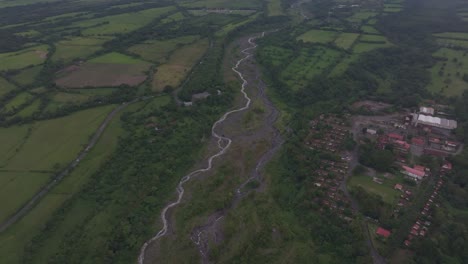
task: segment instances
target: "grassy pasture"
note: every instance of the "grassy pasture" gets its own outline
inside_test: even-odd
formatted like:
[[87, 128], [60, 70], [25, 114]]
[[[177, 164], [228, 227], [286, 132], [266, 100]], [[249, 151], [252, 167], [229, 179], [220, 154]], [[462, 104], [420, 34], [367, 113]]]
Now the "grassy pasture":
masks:
[[16, 114], [15, 117], [19, 117], [24, 118], [32, 116], [34, 114], [40, 110], [41, 100], [37, 99], [36, 99], [29, 105]]
[[443, 33], [439, 33], [433, 34], [435, 37], [440, 38], [455, 39], [468, 40], [468, 33], [460, 32], [445, 32]]
[[316, 43], [323, 43], [321, 44], [329, 43], [335, 40], [339, 34], [339, 32], [332, 31], [316, 30], [310, 30], [303, 34], [298, 37], [297, 36], [297, 40], [301, 40], [305, 42]]
[[161, 20], [161, 23], [169, 23], [179, 21], [184, 19], [185, 17], [185, 15], [180, 12], [179, 12], [177, 13], [176, 13], [172, 15], [168, 16], [168, 17]]
[[93, 59], [85, 63], [78, 66], [75, 65], [68, 67], [60, 72], [60, 75], [56, 81], [56, 84], [62, 87], [71, 88], [96, 87], [113, 87], [125, 84], [131, 86], [135, 86], [144, 81], [147, 77], [145, 72], [149, 69], [150, 64], [138, 59], [133, 58], [129, 56], [114, 52], [112, 52]]
[[50, 178], [52, 174], [50, 173], [24, 172], [0, 172], [0, 221], [2, 222], [15, 212], [24, 204], [44, 185], [45, 185]]
[[[236, 10], [231, 9], [228, 11], [226, 11], [226, 14], [233, 15], [239, 15], [246, 16], [251, 15], [251, 14], [256, 12], [256, 10], [250, 10], [242, 9]], [[197, 16], [202, 16], [207, 15], [214, 12], [204, 9], [192, 9], [187, 11], [192, 15]]]
[[55, 94], [50, 98], [51, 100], [45, 108], [44, 111], [46, 112], [53, 113], [59, 110], [63, 107], [69, 105], [78, 105], [86, 102], [88, 101], [93, 97], [90, 95], [78, 93], [70, 93], [60, 92]]
[[225, 26], [215, 34], [215, 35], [220, 37], [225, 35], [232, 31], [233, 30], [254, 20], [261, 14], [257, 14], [252, 16], [251, 16], [247, 19], [237, 22], [231, 23]]
[[98, 57], [92, 59], [87, 62], [91, 63], [95, 63], [114, 64], [138, 64], [142, 63], [142, 61], [123, 54], [115, 52], [111, 52]]
[[368, 192], [381, 196], [384, 202], [393, 205], [396, 201], [401, 193], [393, 188], [394, 184], [393, 181], [389, 181], [385, 178], [383, 184], [379, 184], [373, 181], [372, 177], [364, 175], [355, 175], [350, 178], [348, 185], [351, 188], [359, 186], [363, 188]]
[[[111, 122], [96, 145], [68, 177], [66, 177], [47, 195], [43, 198], [42, 202], [36, 206], [23, 218], [5, 232], [0, 235], [0, 254], [2, 254], [2, 260], [8, 263], [20, 263], [24, 252], [24, 248], [27, 244], [37, 233], [57, 209], [74, 194], [80, 190], [88, 180], [104, 163], [116, 149], [118, 141], [118, 137], [123, 134], [122, 123], [120, 120], [121, 113], [116, 116]], [[138, 103], [128, 107], [124, 111], [131, 111], [143, 103]], [[84, 208], [80, 211], [84, 212]], [[83, 215], [81, 213], [76, 216]]]
[[368, 25], [363, 25], [361, 28], [362, 32], [369, 34], [379, 34], [381, 33], [372, 26]]
[[390, 13], [399, 12], [403, 9], [400, 7], [386, 7], [382, 10], [385, 12]]
[[362, 23], [362, 22], [371, 18], [377, 15], [379, 13], [368, 11], [360, 11], [353, 14], [353, 15], [346, 19], [349, 21], [353, 23]]
[[281, 1], [279, 0], [269, 0], [267, 4], [267, 10], [268, 16], [279, 16], [284, 15], [284, 11], [281, 5]]
[[2, 111], [7, 111], [5, 112], [13, 111], [22, 105], [26, 103], [33, 98], [33, 94], [32, 96], [31, 94], [26, 92], [22, 92], [12, 99], [5, 104], [5, 106], [3, 106]]
[[47, 52], [48, 46], [46, 45], [42, 45], [33, 47], [14, 52], [4, 53], [0, 53], [0, 71], [5, 70], [10, 70], [21, 69], [26, 67], [30, 65], [37, 65], [43, 63], [47, 56]]
[[23, 70], [19, 73], [13, 77], [13, 80], [17, 82], [21, 85], [29, 85], [34, 83], [36, 78], [39, 74], [42, 69], [42, 66], [37, 66], [29, 68]]
[[84, 59], [89, 56], [100, 50], [102, 44], [111, 39], [103, 37], [97, 38], [73, 37], [75, 38], [70, 38], [60, 41], [56, 44], [56, 51], [51, 58], [55, 61], [62, 60], [66, 63], [76, 59]]
[[207, 39], [201, 39], [194, 43], [183, 47], [177, 50], [172, 54], [167, 63], [162, 65], [158, 67], [154, 77], [152, 86], [154, 90], [158, 91], [162, 91], [166, 86], [170, 86], [175, 87], [179, 86], [183, 80], [187, 75], [192, 67], [195, 65], [205, 52], [208, 47], [209, 43]]
[[0, 77], [0, 97], [15, 89], [15, 87], [14, 85], [10, 83], [6, 80], [4, 78]]
[[35, 30], [30, 30], [26, 31], [17, 33], [14, 34], [17, 35], [25, 37], [35, 37], [40, 35], [41, 33]]
[[74, 27], [88, 28], [84, 30], [83, 29], [82, 34], [86, 36], [93, 35], [109, 35], [127, 33], [137, 29], [149, 23], [153, 20], [171, 11], [175, 10], [175, 8], [171, 6], [172, 7], [166, 7], [149, 9], [137, 12], [127, 13], [116, 15], [82, 21], [73, 24]]
[[345, 49], [350, 49], [356, 40], [359, 36], [359, 34], [353, 33], [340, 33], [338, 37], [335, 39], [334, 44], [339, 47]]
[[181, 5], [188, 8], [218, 8], [239, 9], [258, 9], [262, 8], [263, 1], [257, 0], [239, 0], [235, 1], [229, 0], [200, 0], [202, 1], [188, 2], [182, 3]]
[[[99, 107], [81, 111], [75, 113], [65, 117], [37, 122], [32, 127], [30, 134], [27, 138], [23, 138], [21, 144], [7, 160], [3, 168], [9, 170], [44, 170], [48, 171], [62, 168], [74, 159], [106, 116], [115, 106], [111, 105], [109, 106]], [[14, 127], [14, 128], [1, 128], [0, 133], [9, 133], [10, 129], [16, 130], [21, 128]]]
[[444, 59], [437, 62], [431, 69], [431, 81], [427, 88], [431, 93], [441, 93], [446, 96], [460, 95], [464, 91], [468, 89], [468, 82], [463, 80], [463, 76], [468, 73], [468, 55], [466, 51], [449, 49], [447, 48], [442, 48], [433, 54], [434, 57]]
[[384, 36], [378, 35], [374, 35], [362, 34], [360, 40], [362, 42], [374, 42], [384, 44], [388, 43], [386, 38]]
[[139, 44], [133, 46], [128, 49], [129, 52], [136, 54], [145, 60], [162, 63], [166, 62], [171, 52], [185, 45], [190, 44], [196, 41], [200, 36], [184, 36], [180, 37], [166, 40], [157, 40], [147, 41], [143, 43]]
[[336, 63], [341, 53], [335, 50], [321, 47], [313, 49], [305, 49], [301, 50], [300, 55], [289, 64], [286, 68], [281, 74], [281, 78], [294, 90], [298, 90], [305, 87], [310, 79], [322, 73], [326, 70], [332, 65]]

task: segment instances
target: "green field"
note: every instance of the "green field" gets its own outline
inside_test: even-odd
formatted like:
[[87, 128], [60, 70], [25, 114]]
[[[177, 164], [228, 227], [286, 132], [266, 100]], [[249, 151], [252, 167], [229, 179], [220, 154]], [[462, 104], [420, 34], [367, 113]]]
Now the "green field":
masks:
[[34, 83], [36, 79], [43, 67], [41, 66], [36, 66], [34, 67], [28, 68], [23, 70], [12, 78], [12, 79], [21, 85], [30, 85]]
[[446, 61], [438, 61], [431, 69], [431, 81], [427, 88], [431, 93], [440, 93], [443, 95], [448, 96], [461, 95], [464, 91], [468, 89], [468, 81], [463, 80], [463, 76], [468, 74], [468, 55], [466, 51], [460, 50], [455, 50], [446, 48], [442, 48], [433, 54], [434, 57], [443, 59]]
[[[21, 144], [16, 146], [15, 152], [11, 153], [11, 148], [4, 148], [0, 149], [0, 153], [7, 153], [7, 159], [1, 160], [3, 168], [9, 170], [44, 170], [48, 171], [60, 169], [67, 165], [78, 153], [88, 141], [91, 136], [110, 110], [114, 108], [113, 104], [108, 106], [100, 107], [80, 111], [65, 117], [37, 122], [32, 125], [28, 125], [27, 129], [31, 129], [30, 133], [27, 138], [23, 138]], [[0, 133], [9, 133], [11, 129], [16, 130], [21, 128], [1, 128]]]
[[368, 192], [378, 195], [382, 197], [383, 201], [391, 205], [394, 205], [401, 193], [400, 191], [393, 189], [394, 181], [385, 179], [383, 179], [384, 183], [380, 184], [374, 182], [372, 177], [364, 175], [355, 175], [350, 178], [348, 185], [351, 188], [359, 186], [363, 188]]
[[120, 53], [114, 52], [110, 53], [108, 53], [104, 55], [94, 58], [88, 61], [90, 63], [96, 63], [115, 64], [138, 64], [142, 63], [142, 61]]
[[26, 172], [0, 172], [0, 222], [2, 222], [8, 217], [14, 213], [32, 197], [37, 192], [40, 187], [45, 185], [52, 175], [51, 173]]
[[6, 103], [1, 109], [1, 111], [10, 112], [10, 111], [14, 111], [20, 107], [22, 105], [26, 103], [33, 98], [33, 94], [32, 96], [31, 94], [26, 92], [22, 92]]
[[279, 16], [284, 15], [284, 11], [281, 5], [281, 1], [279, 0], [268, 0], [267, 6], [267, 10], [268, 16]]
[[332, 31], [316, 30], [311, 30], [301, 35], [297, 38], [297, 40], [301, 40], [305, 42], [316, 43], [323, 43], [323, 44], [332, 42], [333, 41], [338, 37], [339, 33], [339, 32]]
[[0, 97], [1, 97], [7, 93], [15, 89], [15, 87], [14, 85], [10, 83], [6, 80], [4, 78], [0, 77]]
[[353, 14], [351, 17], [347, 18], [347, 20], [353, 23], [361, 23], [377, 15], [379, 13], [368, 11], [361, 11]]
[[363, 25], [361, 28], [361, 29], [364, 33], [371, 34], [379, 34], [381, 33], [372, 26], [368, 25]]
[[199, 1], [186, 1], [180, 5], [189, 8], [219, 8], [240, 9], [258, 9], [262, 7], [263, 1], [259, 0], [238, 0], [234, 1], [230, 0], [203, 0]]
[[185, 36], [177, 38], [165, 40], [155, 40], [145, 41], [144, 43], [135, 45], [129, 48], [128, 51], [132, 53], [136, 54], [145, 60], [155, 62], [161, 63], [166, 62], [170, 54], [175, 50], [185, 45], [190, 44], [196, 41], [200, 37], [196, 36]]
[[335, 39], [334, 44], [339, 47], [345, 49], [350, 49], [356, 40], [359, 36], [359, 34], [353, 33], [340, 33], [338, 37]]
[[70, 93], [60, 92], [51, 96], [49, 104], [45, 107], [44, 111], [49, 113], [53, 113], [58, 111], [63, 107], [73, 105], [79, 105], [88, 101], [92, 98], [92, 96], [87, 94], [77, 93]]
[[14, 52], [4, 53], [0, 53], [0, 71], [4, 70], [8, 70], [21, 69], [31, 65], [37, 65], [43, 63], [47, 56], [47, 52], [48, 46], [46, 45], [40, 45]]
[[37, 99], [36, 99], [29, 105], [17, 113], [14, 117], [18, 117], [25, 118], [30, 117], [34, 114], [38, 112], [40, 110], [41, 100]]
[[59, 41], [56, 45], [56, 51], [51, 58], [55, 61], [61, 60], [67, 63], [73, 60], [78, 59], [85, 59], [89, 56], [98, 51], [101, 50], [101, 45], [111, 39], [106, 37], [92, 38], [79, 37], [71, 38]]
[[281, 74], [281, 79], [285, 82], [294, 90], [298, 90], [305, 87], [311, 79], [322, 73], [337, 62], [341, 54], [341, 53], [337, 51], [332, 49], [319, 47], [314, 49], [303, 49], [298, 57], [293, 60], [286, 68]]
[[[116, 149], [118, 141], [118, 137], [123, 134], [122, 123], [120, 119], [121, 114], [118, 114], [113, 120], [106, 129], [106, 130], [98, 142], [88, 155], [72, 173], [61, 182], [28, 214], [4, 233], [0, 234], [0, 254], [2, 254], [2, 260], [8, 263], [19, 263], [24, 253], [24, 248], [27, 244], [37, 233], [57, 209], [74, 194], [80, 190], [92, 175], [97, 171]], [[128, 107], [124, 112], [133, 110], [140, 104], [136, 104]]]
[[167, 63], [162, 65], [158, 67], [153, 80], [152, 90], [161, 91], [167, 86], [176, 87], [180, 85], [180, 84], [187, 75], [192, 67], [193, 67], [202, 56], [205, 52], [209, 45], [208, 39], [201, 39], [194, 43], [183, 47], [177, 50], [172, 54]]
[[383, 48], [391, 46], [391, 44], [384, 36], [378, 35], [368, 35], [362, 34], [364, 35], [361, 35], [358, 41], [353, 47], [353, 53], [362, 53], [370, 51], [376, 49]]
[[88, 28], [84, 30], [83, 29], [82, 34], [86, 36], [93, 35], [109, 35], [127, 33], [137, 29], [149, 23], [153, 20], [176, 9], [173, 7], [164, 7], [162, 8], [155, 8], [137, 12], [127, 13], [99, 18], [87, 20], [80, 22], [75, 23], [74, 26], [84, 28]]
[[433, 34], [435, 37], [440, 38], [457, 39], [468, 40], [468, 33], [460, 32], [445, 32], [443, 33], [439, 33]]

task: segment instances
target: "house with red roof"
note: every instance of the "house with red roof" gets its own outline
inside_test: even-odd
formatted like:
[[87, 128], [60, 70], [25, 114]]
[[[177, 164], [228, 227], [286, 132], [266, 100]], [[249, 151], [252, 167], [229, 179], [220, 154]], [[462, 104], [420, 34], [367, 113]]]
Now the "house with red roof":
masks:
[[452, 170], [452, 164], [449, 162], [445, 161], [442, 167], [442, 171], [448, 171]]
[[414, 145], [420, 146], [424, 146], [425, 144], [425, 140], [422, 138], [417, 137], [413, 137], [411, 140], [411, 143]]
[[402, 135], [394, 133], [390, 133], [389, 132], [388, 137], [391, 141], [400, 140], [400, 141], [404, 140], [404, 137]]
[[426, 176], [426, 173], [424, 169], [421, 170], [421, 167], [424, 168], [424, 167], [420, 166], [417, 168], [412, 168], [408, 166], [403, 165], [402, 168], [404, 170], [400, 171], [408, 177], [416, 181], [421, 180]]
[[391, 234], [391, 232], [390, 231], [385, 229], [381, 227], [378, 227], [376, 231], [376, 234], [383, 237], [388, 238]]

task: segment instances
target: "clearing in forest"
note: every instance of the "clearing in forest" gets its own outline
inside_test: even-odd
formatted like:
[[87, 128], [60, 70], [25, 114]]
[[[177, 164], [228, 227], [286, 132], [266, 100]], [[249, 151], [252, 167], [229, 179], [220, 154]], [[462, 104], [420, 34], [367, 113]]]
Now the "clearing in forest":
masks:
[[57, 85], [62, 87], [69, 88], [98, 87], [114, 87], [124, 85], [135, 86], [146, 80], [147, 76], [146, 72], [149, 68], [150, 64], [145, 62], [119, 53], [114, 52], [100, 56], [82, 64], [69, 66], [58, 73], [59, 77], [56, 81]]
[[154, 91], [162, 91], [165, 87], [169, 86], [174, 88], [180, 85], [182, 81], [187, 75], [192, 67], [199, 61], [207, 49], [209, 45], [208, 39], [202, 39], [190, 45], [185, 46], [175, 51], [170, 57], [168, 63], [162, 65], [158, 67], [154, 77], [152, 86]]

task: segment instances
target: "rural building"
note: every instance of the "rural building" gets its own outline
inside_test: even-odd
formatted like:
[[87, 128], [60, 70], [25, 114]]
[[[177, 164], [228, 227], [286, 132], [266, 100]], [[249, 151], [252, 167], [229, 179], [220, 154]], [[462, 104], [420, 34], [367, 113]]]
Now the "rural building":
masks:
[[422, 106], [421, 108], [420, 106], [420, 113], [424, 114], [433, 115], [434, 115], [435, 112], [434, 109], [435, 108], [427, 107]]
[[378, 227], [376, 231], [376, 234], [383, 237], [388, 238], [391, 234], [391, 232], [390, 231], [385, 229], [381, 227]]
[[376, 135], [377, 134], [377, 130], [368, 128], [366, 129], [366, 133], [367, 133], [371, 135]]
[[192, 96], [192, 101], [201, 100], [208, 98], [211, 94], [207, 92], [202, 92], [204, 93], [200, 93], [194, 94]]
[[404, 139], [403, 135], [398, 134], [394, 133], [390, 133], [389, 132], [388, 137], [392, 142], [396, 140], [400, 140], [400, 141], [404, 140]]
[[402, 168], [403, 170], [401, 171], [403, 174], [416, 181], [421, 180], [426, 176], [426, 173], [422, 166], [419, 166], [415, 168], [413, 168], [403, 165]]
[[420, 114], [414, 114], [416, 118], [412, 118], [415, 126], [420, 125], [418, 124], [436, 127], [444, 129], [448, 129], [451, 130], [457, 128], [457, 121], [453, 120], [426, 115]]
[[403, 185], [399, 184], [395, 184], [394, 189], [398, 190], [403, 191]]

